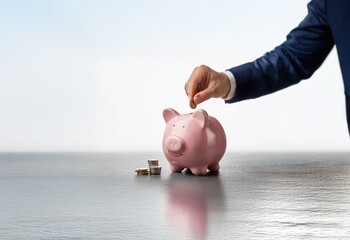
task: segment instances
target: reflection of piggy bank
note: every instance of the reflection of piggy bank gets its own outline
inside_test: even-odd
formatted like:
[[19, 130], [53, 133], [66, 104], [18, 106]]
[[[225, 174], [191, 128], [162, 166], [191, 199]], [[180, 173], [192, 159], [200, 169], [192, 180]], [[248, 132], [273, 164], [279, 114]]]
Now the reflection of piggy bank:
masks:
[[[210, 239], [212, 238], [207, 236], [210, 223], [213, 217], [216, 219], [221, 219], [221, 215], [226, 207], [224, 190], [218, 175], [213, 175], [202, 178], [187, 174], [171, 174], [166, 185], [167, 198], [166, 203], [166, 221], [170, 228], [174, 229], [177, 236], [175, 234], [174, 239]], [[189, 235], [187, 238], [181, 234]], [[214, 235], [216, 235], [214, 230]]]
[[219, 162], [225, 152], [226, 146], [226, 137], [223, 128], [217, 119], [208, 115], [206, 111], [202, 110], [197, 110], [193, 113], [181, 115], [173, 109], [169, 108], [163, 111], [163, 115], [164, 119], [167, 124], [163, 139], [163, 150], [166, 157], [170, 164], [170, 170], [174, 172], [182, 171], [184, 168], [188, 168], [196, 175], [206, 175], [207, 169], [214, 171], [219, 171]]

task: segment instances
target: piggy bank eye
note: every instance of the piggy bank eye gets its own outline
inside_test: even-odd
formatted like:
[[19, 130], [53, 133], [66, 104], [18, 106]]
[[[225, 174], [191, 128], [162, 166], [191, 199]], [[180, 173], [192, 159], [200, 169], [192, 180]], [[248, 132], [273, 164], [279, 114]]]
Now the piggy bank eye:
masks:
[[181, 126], [184, 128], [185, 128], [185, 125]]
[[175, 127], [175, 124], [171, 125], [174, 127]]

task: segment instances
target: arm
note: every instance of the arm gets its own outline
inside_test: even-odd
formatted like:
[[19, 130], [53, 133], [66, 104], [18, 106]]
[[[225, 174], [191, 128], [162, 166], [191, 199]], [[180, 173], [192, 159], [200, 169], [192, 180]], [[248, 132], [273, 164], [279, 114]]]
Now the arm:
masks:
[[286, 41], [272, 51], [267, 53], [253, 62], [248, 63], [229, 69], [234, 76], [236, 83], [236, 91], [235, 95], [232, 99], [226, 100], [226, 103], [231, 103], [247, 99], [256, 98], [274, 92], [292, 85], [310, 77], [321, 65], [333, 47], [334, 43], [331, 31], [328, 25], [325, 2], [324, 0], [313, 0], [308, 5], [308, 14], [304, 20], [300, 23], [298, 27], [291, 31], [288, 35]]

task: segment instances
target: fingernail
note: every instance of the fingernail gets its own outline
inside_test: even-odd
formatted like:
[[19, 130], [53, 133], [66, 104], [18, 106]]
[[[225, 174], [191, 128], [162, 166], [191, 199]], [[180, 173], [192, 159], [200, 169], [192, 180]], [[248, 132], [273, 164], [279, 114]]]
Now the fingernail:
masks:
[[193, 99], [195, 103], [199, 101], [197, 100], [200, 100], [200, 95], [198, 94], [196, 94]]

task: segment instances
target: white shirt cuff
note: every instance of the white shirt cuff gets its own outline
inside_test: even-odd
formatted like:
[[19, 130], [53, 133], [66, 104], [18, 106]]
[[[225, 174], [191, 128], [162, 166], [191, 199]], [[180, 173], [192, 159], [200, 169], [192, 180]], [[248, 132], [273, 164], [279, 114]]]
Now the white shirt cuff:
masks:
[[224, 71], [225, 75], [226, 74], [230, 81], [231, 85], [230, 91], [226, 98], [223, 100], [229, 100], [233, 98], [235, 94], [236, 88], [236, 83], [234, 75], [229, 71]]

